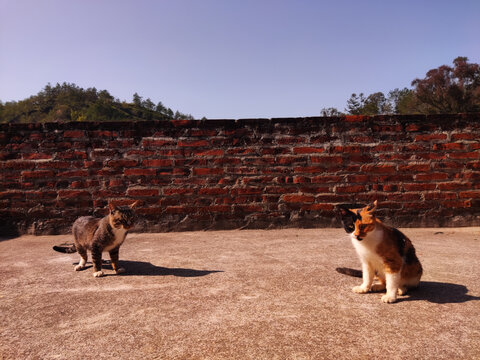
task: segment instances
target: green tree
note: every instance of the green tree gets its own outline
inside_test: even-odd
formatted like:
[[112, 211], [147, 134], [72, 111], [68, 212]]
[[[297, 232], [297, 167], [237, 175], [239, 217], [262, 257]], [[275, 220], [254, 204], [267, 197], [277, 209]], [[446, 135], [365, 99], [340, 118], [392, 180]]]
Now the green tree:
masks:
[[471, 112], [476, 112], [480, 111], [480, 65], [468, 63], [468, 57], [458, 57], [453, 61], [454, 67], [444, 65], [428, 71], [424, 79], [416, 79], [411, 83], [414, 88], [415, 94], [421, 104], [425, 104], [425, 112], [430, 113], [448, 113]]

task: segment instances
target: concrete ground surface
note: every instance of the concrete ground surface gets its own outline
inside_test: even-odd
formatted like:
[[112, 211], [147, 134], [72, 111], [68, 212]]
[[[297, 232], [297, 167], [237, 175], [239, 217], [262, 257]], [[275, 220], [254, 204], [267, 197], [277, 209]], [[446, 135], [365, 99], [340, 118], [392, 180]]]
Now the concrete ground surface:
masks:
[[480, 228], [444, 228], [440, 229], [402, 229], [412, 239], [424, 268], [424, 274], [420, 287], [393, 304], [383, 304], [378, 293], [358, 295], [350, 289], [360, 283], [359, 279], [336, 273], [335, 267], [361, 268], [348, 236], [342, 229], [312, 229], [258, 230], [140, 234], [129, 234], [120, 251], [121, 264], [128, 272], [117, 276], [109, 267], [104, 278], [94, 278], [92, 267], [75, 273], [73, 263], [79, 260], [78, 254], [63, 254], [52, 251], [52, 245], [72, 240], [71, 236], [28, 236], [0, 241], [0, 359], [354, 359], [480, 359]]

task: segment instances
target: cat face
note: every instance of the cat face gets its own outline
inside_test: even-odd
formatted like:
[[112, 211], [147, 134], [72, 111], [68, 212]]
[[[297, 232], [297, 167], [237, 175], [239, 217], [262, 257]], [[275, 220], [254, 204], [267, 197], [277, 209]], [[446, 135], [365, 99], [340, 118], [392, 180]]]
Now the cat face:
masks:
[[340, 213], [342, 223], [346, 232], [350, 234], [354, 232], [355, 228], [355, 222], [358, 216], [357, 211], [364, 207], [364, 205], [354, 204], [346, 204], [342, 205], [337, 205], [337, 211], [339, 215]]
[[353, 234], [357, 240], [361, 241], [367, 236], [369, 232], [373, 231], [375, 228], [375, 217], [374, 212], [377, 205], [377, 200], [373, 204], [356, 211], [356, 218], [354, 224], [354, 229]]
[[136, 218], [133, 208], [138, 205], [138, 201], [137, 201], [129, 206], [117, 206], [110, 203], [109, 205], [110, 213], [109, 218], [110, 216], [110, 222], [111, 226], [118, 229], [122, 228], [128, 230], [132, 228], [135, 222]]

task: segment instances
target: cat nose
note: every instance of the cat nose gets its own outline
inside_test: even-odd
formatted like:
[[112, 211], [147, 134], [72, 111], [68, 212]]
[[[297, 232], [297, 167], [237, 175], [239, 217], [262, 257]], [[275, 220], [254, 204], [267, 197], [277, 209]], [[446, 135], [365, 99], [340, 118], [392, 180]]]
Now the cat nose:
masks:
[[359, 235], [356, 235], [357, 240], [360, 241], [364, 239]]

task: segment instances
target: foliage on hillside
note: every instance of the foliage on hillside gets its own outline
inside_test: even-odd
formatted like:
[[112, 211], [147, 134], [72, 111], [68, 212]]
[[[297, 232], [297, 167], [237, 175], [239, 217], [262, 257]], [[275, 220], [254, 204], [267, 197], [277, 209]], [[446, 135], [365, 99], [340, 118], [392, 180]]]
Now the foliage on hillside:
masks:
[[23, 100], [4, 103], [0, 102], [0, 123], [60, 122], [81, 121], [120, 121], [143, 120], [188, 119], [193, 119], [193, 117], [165, 107], [160, 101], [156, 106], [150, 99], [143, 100], [136, 92], [131, 103], [115, 99], [108, 91], [92, 88], [84, 89], [70, 83], [57, 84], [54, 86], [49, 84], [37, 94]]

